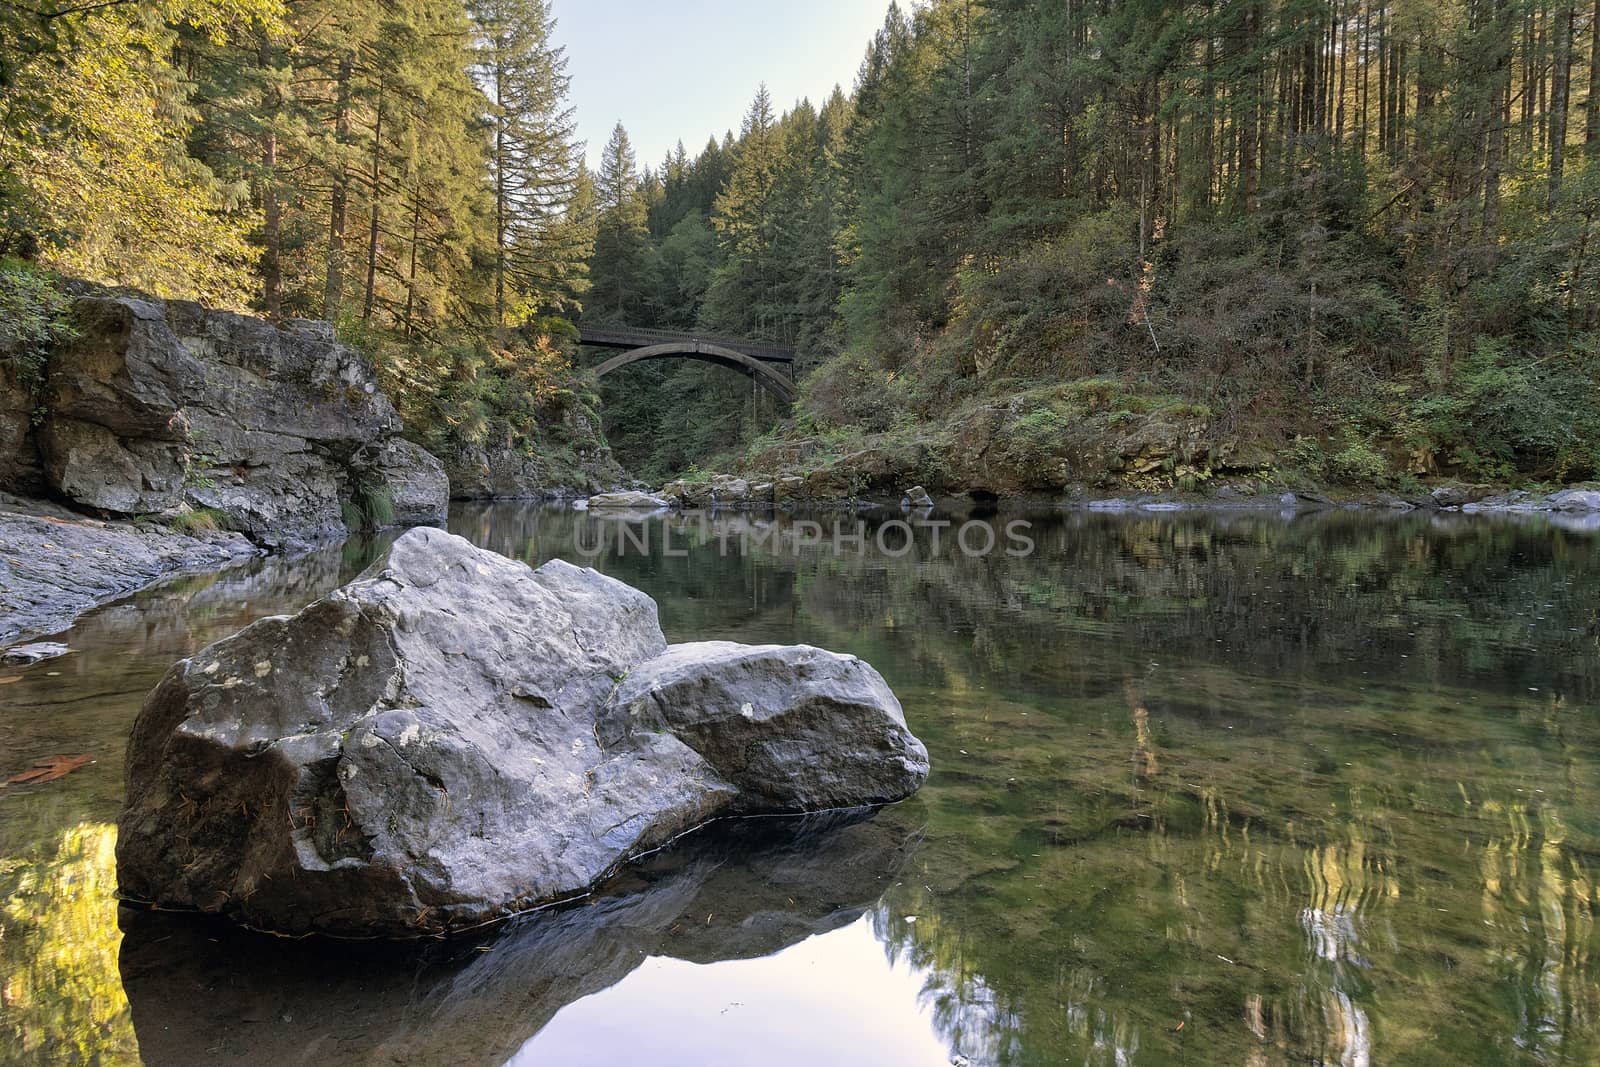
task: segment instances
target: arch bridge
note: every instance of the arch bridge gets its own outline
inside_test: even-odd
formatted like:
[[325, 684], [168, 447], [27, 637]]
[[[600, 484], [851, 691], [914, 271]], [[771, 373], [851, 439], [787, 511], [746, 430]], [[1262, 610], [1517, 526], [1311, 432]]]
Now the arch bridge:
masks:
[[791, 379], [778, 371], [777, 366], [794, 364], [793, 348], [768, 342], [618, 326], [598, 326], [580, 325], [580, 342], [583, 346], [623, 350], [592, 369], [597, 380], [627, 365], [651, 359], [684, 358], [713, 363], [745, 374], [786, 404], [795, 400], [795, 385]]

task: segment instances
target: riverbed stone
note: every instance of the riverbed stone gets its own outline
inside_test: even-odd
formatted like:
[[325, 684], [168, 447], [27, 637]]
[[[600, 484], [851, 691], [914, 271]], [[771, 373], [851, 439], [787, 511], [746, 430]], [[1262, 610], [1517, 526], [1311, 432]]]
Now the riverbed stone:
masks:
[[706, 481], [679, 479], [665, 485], [660, 494], [663, 499], [674, 502], [681, 508], [692, 510], [702, 509], [711, 506], [713, 502], [710, 484]]
[[861, 661], [815, 649], [702, 645], [667, 647], [650, 597], [601, 574], [554, 560], [535, 571], [437, 529], [405, 533], [362, 577], [291, 617], [265, 619], [176, 665], [148, 699], [135, 725], [127, 756], [127, 804], [119, 823], [118, 862], [121, 891], [134, 899], [231, 915], [249, 925], [289, 932], [401, 936], [457, 930], [584, 892], [619, 865], [717, 817], [884, 803], [910, 794], [927, 775], [926, 753], [882, 678]]
[[1469, 504], [1476, 504], [1489, 498], [1492, 493], [1492, 487], [1485, 485], [1450, 484], [1437, 487], [1430, 492], [1429, 497], [1434, 505], [1441, 508], [1458, 507]]
[[669, 734], [684, 742], [739, 791], [730, 804], [730, 814], [820, 810], [891, 801], [914, 792], [928, 772], [926, 751], [907, 730], [899, 703], [880, 675], [862, 660], [808, 646], [754, 646], [716, 641], [677, 645], [634, 668], [620, 684], [596, 730], [608, 745], [636, 732]]
[[215, 570], [251, 559], [258, 551], [239, 533], [216, 531], [183, 534], [157, 523], [131, 524], [98, 522], [49, 505], [0, 500], [0, 644], [28, 635], [45, 635], [66, 629], [77, 615], [107, 600], [126, 595], [170, 574]]

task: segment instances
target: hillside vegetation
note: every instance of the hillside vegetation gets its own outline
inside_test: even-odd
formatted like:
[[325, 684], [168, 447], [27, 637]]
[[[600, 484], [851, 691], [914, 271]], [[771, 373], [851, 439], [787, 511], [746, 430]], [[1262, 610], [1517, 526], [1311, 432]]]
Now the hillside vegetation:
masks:
[[[1054, 489], [1077, 482], [1154, 486], [1249, 471], [1273, 480], [1405, 487], [1424, 475], [1495, 481], [1564, 481], [1592, 476], [1600, 454], [1594, 225], [1600, 205], [1600, 24], [1594, 13], [1542, 0], [1115, 2], [1090, 6], [1070, 0], [943, 0], [892, 13], [869, 49], [854, 93], [774, 117], [764, 93], [751, 108], [740, 137], [675, 157], [633, 181], [603, 180], [600, 225], [632, 238], [597, 244], [588, 314], [793, 340], [807, 359], [802, 401], [794, 415], [740, 456], [722, 439], [730, 406], [741, 403], [746, 440], [767, 429], [745, 383], [703, 368], [665, 368], [606, 389], [614, 445], [637, 468], [661, 475], [693, 463], [807, 471], [853, 462], [857, 479], [892, 470], [932, 482]], [[607, 163], [631, 175], [624, 146]]]
[[[545, 0], [181, 0], [98, 6], [27, 0], [0, 6], [0, 240], [10, 295], [42, 292], [38, 268], [281, 316], [325, 316], [370, 354], [414, 432], [431, 446], [539, 451], [555, 427], [602, 419], [619, 459], [649, 480], [718, 467], [1006, 490], [1197, 487], [1236, 475], [1254, 484], [1338, 483], [1406, 490], [1422, 479], [1557, 483], [1593, 478], [1600, 463], [1600, 365], [1594, 236], [1600, 208], [1600, 12], [1558, 0], [944, 0], [891, 8], [850, 89], [781, 109], [761, 89], [739, 130], [642, 168], [620, 124], [591, 174], [575, 141], [558, 27]], [[789, 342], [800, 351], [801, 402], [789, 412], [721, 368], [681, 362], [634, 365], [596, 388], [582, 375], [574, 321], [692, 329]]]

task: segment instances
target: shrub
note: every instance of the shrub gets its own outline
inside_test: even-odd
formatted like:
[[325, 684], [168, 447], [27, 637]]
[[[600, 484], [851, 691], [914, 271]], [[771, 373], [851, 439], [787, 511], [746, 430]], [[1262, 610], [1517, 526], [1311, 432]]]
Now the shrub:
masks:
[[1600, 383], [1576, 352], [1532, 360], [1512, 351], [1507, 340], [1477, 337], [1468, 358], [1455, 369], [1453, 387], [1427, 395], [1413, 404], [1411, 412], [1449, 464], [1472, 476], [1504, 480], [1519, 472], [1562, 478], [1594, 471], [1600, 462]]
[[16, 260], [0, 259], [0, 359], [23, 384], [31, 388], [41, 384], [46, 361], [53, 347], [76, 335], [68, 319], [70, 300], [58, 287], [53, 275]]
[[1369, 441], [1357, 439], [1352, 441], [1342, 450], [1331, 458], [1332, 473], [1337, 477], [1347, 481], [1363, 484], [1376, 485], [1386, 484], [1390, 475], [1389, 465], [1385, 457]]

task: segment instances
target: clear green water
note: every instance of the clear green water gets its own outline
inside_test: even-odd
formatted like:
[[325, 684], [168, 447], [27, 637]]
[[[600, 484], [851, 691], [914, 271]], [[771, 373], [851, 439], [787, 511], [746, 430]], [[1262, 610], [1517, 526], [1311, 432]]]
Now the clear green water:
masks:
[[[933, 778], [915, 799], [848, 826], [726, 828], [653, 860], [583, 907], [528, 918], [476, 942], [401, 948], [276, 941], [182, 916], [118, 915], [112, 858], [123, 740], [144, 694], [173, 660], [261, 615], [290, 611], [352, 576], [377, 548], [368, 544], [172, 584], [87, 616], [68, 636], [74, 655], [25, 669], [0, 669], [0, 778], [52, 754], [92, 754], [98, 762], [54, 783], [0, 790], [0, 1061], [154, 1062], [887, 1063], [1591, 1063], [1600, 1061], [1600, 985], [1594, 917], [1600, 861], [1600, 538], [1547, 526], [1420, 516], [1225, 514], [999, 516], [999, 551], [974, 559], [925, 528], [905, 556], [866, 546], [740, 540], [750, 521], [650, 520], [622, 542], [616, 525], [568, 512], [500, 506], [456, 515], [453, 530], [532, 564], [558, 555], [581, 562], [602, 529], [610, 539], [595, 565], [654, 594], [669, 638], [813, 643], [862, 655], [886, 675], [933, 758]], [[1005, 522], [1030, 519], [1033, 554], [1005, 555]]]

